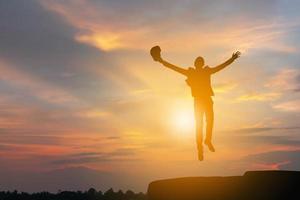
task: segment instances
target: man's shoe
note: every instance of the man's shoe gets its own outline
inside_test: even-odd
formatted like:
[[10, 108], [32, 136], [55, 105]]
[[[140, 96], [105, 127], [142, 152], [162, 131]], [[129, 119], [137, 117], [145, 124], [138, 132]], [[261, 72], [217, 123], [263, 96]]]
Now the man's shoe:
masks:
[[203, 161], [204, 157], [203, 154], [203, 150], [198, 150], [198, 159], [199, 161]]
[[212, 143], [210, 142], [212, 141], [205, 140], [204, 142], [208, 147], [211, 152], [215, 152], [215, 149]]

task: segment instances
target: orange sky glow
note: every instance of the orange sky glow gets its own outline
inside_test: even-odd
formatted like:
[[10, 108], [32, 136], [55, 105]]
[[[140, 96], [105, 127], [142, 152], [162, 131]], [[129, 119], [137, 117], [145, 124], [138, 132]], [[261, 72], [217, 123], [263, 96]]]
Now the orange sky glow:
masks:
[[[80, 170], [93, 170], [99, 173], [113, 173], [118, 177], [110, 180], [113, 187], [145, 191], [147, 183], [155, 179], [183, 176], [238, 175], [248, 170], [265, 169], [284, 169], [299, 170], [300, 137], [299, 132], [300, 107], [299, 34], [300, 30], [299, 15], [291, 6], [277, 1], [271, 4], [259, 1], [232, 0], [217, 4], [206, 0], [196, 1], [128, 1], [42, 0], [32, 0], [26, 5], [7, 5], [6, 12], [9, 16], [13, 6], [17, 6], [20, 11], [15, 20], [0, 20], [0, 24], [7, 28], [2, 34], [6, 38], [1, 47], [0, 62], [0, 113], [1, 136], [0, 143], [0, 169], [4, 172], [20, 174], [25, 177], [28, 172], [49, 173], [71, 169]], [[160, 45], [162, 49], [162, 56], [169, 61], [185, 68], [192, 67], [195, 57], [204, 56], [206, 64], [213, 67], [227, 60], [234, 51], [241, 50], [242, 57], [225, 70], [213, 76], [215, 120], [214, 139], [216, 153], [205, 152], [205, 161], [200, 163], [197, 159], [192, 97], [183, 77], [153, 61], [149, 54], [150, 47]], [[41, 189], [33, 184], [26, 186], [14, 185], [22, 190], [35, 191]], [[72, 189], [89, 187], [84, 184], [74, 185]], [[97, 187], [98, 182], [94, 181], [92, 186]], [[107, 189], [111, 185], [100, 186]]]

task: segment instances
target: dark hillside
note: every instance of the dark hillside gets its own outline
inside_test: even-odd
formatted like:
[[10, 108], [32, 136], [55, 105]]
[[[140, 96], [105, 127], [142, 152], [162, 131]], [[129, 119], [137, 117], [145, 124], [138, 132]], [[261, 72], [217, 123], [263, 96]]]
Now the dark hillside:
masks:
[[257, 199], [266, 200], [279, 200], [300, 199], [300, 172], [296, 171], [252, 171], [246, 172], [243, 176], [221, 177], [193, 177], [179, 178], [155, 181], [149, 184], [148, 191], [148, 196], [149, 200], [230, 200], [259, 200]]

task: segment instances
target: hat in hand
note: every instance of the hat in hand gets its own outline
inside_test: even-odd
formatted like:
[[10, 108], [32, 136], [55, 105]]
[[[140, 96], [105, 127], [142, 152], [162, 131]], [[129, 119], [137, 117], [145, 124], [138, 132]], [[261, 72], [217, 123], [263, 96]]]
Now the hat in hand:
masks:
[[159, 46], [155, 46], [151, 48], [150, 53], [154, 61], [157, 61], [161, 60], [161, 48]]

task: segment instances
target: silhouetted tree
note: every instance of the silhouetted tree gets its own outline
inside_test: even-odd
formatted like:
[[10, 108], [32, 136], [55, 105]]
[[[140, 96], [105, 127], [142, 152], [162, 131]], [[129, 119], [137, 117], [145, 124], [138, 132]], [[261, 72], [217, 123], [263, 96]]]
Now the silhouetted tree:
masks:
[[116, 193], [115, 194], [115, 200], [120, 200], [124, 199], [124, 194], [122, 190], [120, 190]]
[[29, 194], [24, 192], [12, 191], [14, 192], [4, 191], [0, 192], [0, 200], [145, 200], [147, 199], [145, 194], [141, 193], [135, 194], [133, 191], [129, 190], [125, 193], [121, 190], [117, 192], [116, 192], [111, 188], [104, 193], [93, 188], [91, 188], [88, 190], [83, 192], [81, 191], [59, 191], [55, 194], [44, 191], [44, 192], [35, 193]]
[[111, 188], [104, 193], [105, 200], [114, 200], [115, 198], [115, 194], [112, 188]]
[[133, 199], [135, 195], [135, 193], [133, 191], [129, 190], [127, 190], [125, 194], [125, 199], [128, 200]]

